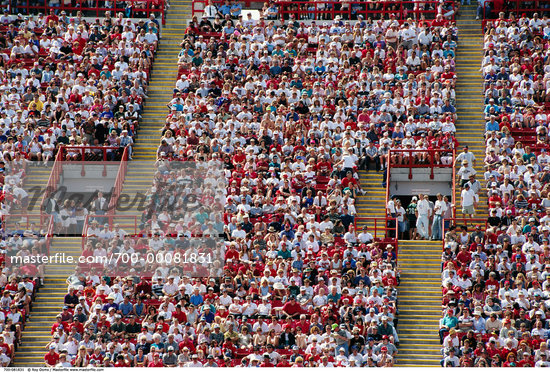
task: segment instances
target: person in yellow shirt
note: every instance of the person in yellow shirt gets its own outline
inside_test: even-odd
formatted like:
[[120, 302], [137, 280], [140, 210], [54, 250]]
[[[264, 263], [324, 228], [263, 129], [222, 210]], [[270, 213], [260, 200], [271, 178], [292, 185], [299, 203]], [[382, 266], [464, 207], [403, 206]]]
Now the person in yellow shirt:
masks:
[[39, 95], [35, 93], [33, 101], [30, 102], [28, 108], [29, 111], [34, 102], [35, 106], [36, 107], [32, 108], [40, 112], [42, 111], [44, 106], [43, 102], [39, 99]]

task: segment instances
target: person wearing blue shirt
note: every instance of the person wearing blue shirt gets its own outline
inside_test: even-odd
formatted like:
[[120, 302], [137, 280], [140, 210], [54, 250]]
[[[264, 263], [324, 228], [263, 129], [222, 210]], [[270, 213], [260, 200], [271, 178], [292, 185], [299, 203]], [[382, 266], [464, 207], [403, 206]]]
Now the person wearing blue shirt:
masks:
[[270, 69], [270, 72], [272, 76], [276, 76], [282, 73], [282, 69], [279, 65], [279, 64], [277, 60], [273, 60], [274, 64]]
[[497, 113], [499, 112], [499, 108], [498, 106], [494, 104], [494, 99], [490, 99], [489, 102], [488, 106], [487, 104], [484, 110], [485, 115], [487, 115], [490, 113], [490, 109], [492, 108], [496, 111], [494, 112]]
[[322, 61], [319, 61], [317, 66], [314, 69], [315, 73], [319, 75], [323, 75], [326, 71], [326, 67], [322, 64]]
[[104, 110], [100, 115], [100, 118], [103, 118], [110, 119], [114, 117], [113, 113], [110, 109], [108, 105], [105, 105], [104, 108], [105, 112]]
[[201, 314], [200, 319], [204, 318], [206, 322], [210, 324], [213, 323], [215, 317], [213, 312], [212, 312], [210, 307], [206, 307], [202, 309], [205, 311]]
[[284, 229], [280, 234], [280, 238], [283, 238], [281, 237], [286, 236], [288, 240], [292, 241], [295, 237], [295, 234], [290, 225], [286, 224]]
[[193, 294], [190, 298], [190, 303], [196, 306], [198, 306], [202, 304], [203, 303], [203, 299], [202, 295], [200, 295], [198, 287], [197, 289], [196, 287]]
[[241, 13], [242, 9], [242, 5], [236, 1], [232, 4], [231, 3], [230, 13], [231, 11], [231, 16], [235, 19], [239, 18], [238, 17]]
[[491, 116], [490, 120], [486, 123], [485, 130], [486, 132], [493, 131], [499, 131], [499, 123], [496, 121], [494, 116]]
[[458, 326], [458, 319], [454, 314], [454, 312], [451, 308], [444, 317], [441, 322], [441, 327], [439, 331], [440, 341], [443, 344], [444, 334], [450, 330], [450, 329], [455, 328]]
[[448, 58], [446, 57], [451, 56], [452, 59], [453, 57], [454, 59], [455, 55], [454, 51], [449, 48], [449, 45], [447, 45], [447, 49], [444, 50], [443, 53], [444, 58]]
[[125, 317], [132, 312], [133, 308], [133, 304], [129, 301], [129, 297], [127, 295], [124, 300], [124, 302], [119, 305], [119, 310], [121, 310], [123, 316]]
[[226, 0], [224, 4], [220, 7], [219, 11], [225, 18], [225, 16], [230, 14], [231, 12], [231, 7], [229, 3], [230, 2]]
[[445, 102], [445, 103], [442, 107], [442, 112], [444, 113], [448, 113], [455, 114], [456, 110], [456, 108], [450, 104], [450, 101], [446, 99]]

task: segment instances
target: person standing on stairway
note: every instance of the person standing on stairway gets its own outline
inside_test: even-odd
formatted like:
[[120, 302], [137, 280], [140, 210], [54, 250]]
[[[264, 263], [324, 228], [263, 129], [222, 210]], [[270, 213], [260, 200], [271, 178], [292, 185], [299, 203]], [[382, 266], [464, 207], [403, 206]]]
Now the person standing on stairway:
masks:
[[474, 168], [476, 165], [476, 160], [475, 155], [471, 152], [469, 152], [469, 148], [468, 146], [464, 146], [463, 151], [464, 152], [462, 152], [456, 156], [455, 162], [455, 166], [458, 164], [462, 164], [462, 163], [465, 159], [469, 164], [473, 164]]
[[443, 198], [442, 194], [438, 193], [437, 196], [437, 200], [434, 206], [434, 216], [432, 226], [432, 231], [431, 240], [442, 240], [442, 219], [447, 209], [447, 205]]
[[416, 239], [417, 235], [416, 223], [417, 223], [416, 213], [417, 205], [418, 198], [415, 196], [413, 196], [410, 203], [407, 208], [407, 213], [406, 215], [407, 219], [409, 239], [414, 240]]
[[[386, 208], [386, 215], [391, 217], [392, 218], [396, 218], [397, 216], [396, 211], [395, 204], [397, 197], [394, 195], [390, 195], [390, 199], [387, 203]], [[394, 228], [395, 226], [395, 221], [391, 220], [393, 221], [388, 221], [388, 228]]]
[[471, 167], [469, 161], [465, 160], [462, 160], [462, 167], [458, 170], [457, 175], [460, 176], [460, 182], [459, 186], [464, 188], [464, 186], [469, 180], [470, 175], [474, 175], [477, 173], [475, 169]]
[[464, 219], [468, 215], [472, 219], [475, 213], [475, 209], [477, 206], [478, 199], [478, 195], [471, 189], [469, 183], [466, 183], [463, 188], [461, 192], [462, 212]]
[[426, 193], [426, 195], [419, 194], [419, 201], [416, 209], [417, 225], [418, 238], [422, 240], [429, 240], [429, 214], [430, 212], [429, 197]]

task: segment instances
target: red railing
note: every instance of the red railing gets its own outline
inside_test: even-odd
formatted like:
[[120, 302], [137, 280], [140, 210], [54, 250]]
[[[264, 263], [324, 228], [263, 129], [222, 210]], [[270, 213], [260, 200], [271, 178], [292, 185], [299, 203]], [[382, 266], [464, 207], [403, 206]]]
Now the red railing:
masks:
[[[550, 12], [550, 8], [542, 8], [541, 5], [544, 4], [548, 4], [548, 0], [542, 1], [509, 0], [489, 0], [487, 1], [491, 6], [491, 14], [485, 14], [485, 9], [483, 9], [483, 17], [484, 21], [483, 24], [484, 26], [486, 21], [492, 21], [491, 19], [487, 19], [493, 14], [497, 16], [501, 12], [505, 12], [507, 16], [511, 13], [515, 13], [516, 17], [518, 17], [522, 14], [525, 13], [529, 16], [537, 12], [542, 17], [543, 14], [539, 13]], [[532, 3], [535, 6], [531, 6]]]
[[[4, 237], [9, 235], [9, 232], [15, 228], [18, 223], [22, 230], [28, 230], [33, 223], [35, 225], [39, 235], [44, 236], [46, 240], [46, 254], [49, 254], [49, 250], [52, 236], [53, 236], [54, 220], [52, 215], [41, 213], [35, 213], [31, 214], [13, 214], [3, 215], [1, 218]], [[43, 235], [39, 233], [44, 232]]]
[[469, 231], [475, 228], [476, 225], [480, 225], [483, 231], [487, 231], [488, 223], [486, 218], [455, 218], [457, 217], [449, 219], [444, 219], [442, 222], [443, 225], [442, 230], [442, 234], [443, 240], [442, 245], [442, 249], [445, 249], [445, 242], [444, 238], [445, 236], [446, 230], [450, 230], [445, 228], [446, 222], [448, 222], [448, 227], [456, 226], [457, 230], [462, 226], [467, 226]]
[[42, 13], [48, 15], [50, 10], [55, 10], [57, 15], [60, 11], [65, 11], [70, 14], [75, 13], [79, 11], [84, 12], [84, 16], [103, 17], [106, 11], [110, 11], [114, 18], [115, 13], [121, 12], [124, 13], [125, 17], [132, 18], [148, 17], [153, 13], [156, 17], [160, 16], [163, 24], [165, 24], [165, 18], [166, 4], [165, 0], [137, 0], [111, 1], [112, 6], [109, 7], [101, 6], [99, 0], [94, 0], [94, 4], [90, 6], [89, 1], [79, 0], [70, 1], [67, 5], [65, 0], [61, 1], [59, 5], [55, 6], [49, 5], [49, 0], [34, 0], [31, 6], [29, 0], [8, 0], [0, 5], [0, 9], [7, 9], [13, 14], [21, 13], [28, 14]]
[[56, 191], [62, 170], [62, 157], [63, 155], [61, 150], [59, 150], [55, 157], [51, 172], [46, 187], [43, 197], [41, 201], [41, 211], [43, 211], [45, 200], [49, 197], [51, 193]]
[[[388, 14], [394, 14], [397, 20], [403, 21], [410, 17], [415, 17], [418, 19], [422, 16], [427, 19], [434, 18], [438, 14], [441, 5], [452, 10], [448, 12], [447, 17], [454, 20], [455, 10], [455, 2], [451, 0], [441, 2], [432, 0], [419, 2], [418, 1], [406, 0], [408, 1], [375, 2], [376, 6], [381, 6], [381, 9], [364, 9], [370, 2], [358, 1], [346, 2], [348, 8], [342, 9], [341, 7], [344, 3], [337, 1], [320, 1], [316, 2], [304, 1], [276, 1], [275, 3], [278, 9], [279, 18], [288, 19], [291, 14], [295, 15], [297, 19], [308, 19], [315, 20], [322, 19], [318, 16], [326, 16], [330, 19], [340, 16], [344, 18], [351, 19], [361, 15], [365, 18], [383, 18]], [[192, 14], [197, 15], [203, 12], [209, 0], [194, 0], [192, 6]], [[217, 0], [213, 2], [218, 8], [224, 4], [224, 0]], [[251, 1], [260, 2], [264, 1], [246, 0], [244, 5], [248, 7]], [[425, 7], [423, 9], [420, 4]]]
[[[84, 162], [93, 161], [110, 161], [117, 160], [118, 157], [122, 158], [121, 151], [123, 152], [123, 148], [114, 146], [62, 146], [59, 150], [62, 154], [62, 161], [80, 161]], [[109, 154], [114, 153], [114, 156]]]
[[354, 225], [356, 234], [359, 234], [362, 230], [364, 226], [368, 226], [368, 230], [373, 236], [375, 242], [380, 242], [394, 245], [396, 256], [398, 253], [398, 226], [396, 218], [388, 217], [360, 217], [356, 216], [354, 220]]
[[54, 223], [55, 225], [54, 217], [55, 216], [51, 215], [49, 221], [48, 229], [46, 235], [46, 253], [49, 257], [50, 253], [50, 251], [51, 241], [53, 237], [54, 229]]
[[121, 162], [117, 174], [109, 204], [108, 209], [108, 213], [110, 217], [110, 222], [115, 212], [118, 202], [118, 200], [122, 191], [124, 183], [128, 165], [128, 147], [125, 147], [123, 152]]
[[[454, 168], [453, 161], [449, 164], [440, 163], [435, 162], [434, 155], [437, 153], [447, 152], [451, 152], [451, 150], [433, 149], [421, 149], [423, 150], [415, 149], [390, 149], [389, 154], [389, 167], [400, 168], [409, 168], [409, 174], [408, 178], [410, 179], [414, 178], [412, 172], [413, 168], [424, 168], [429, 167], [431, 170], [430, 175], [430, 179], [434, 179], [434, 168]], [[391, 160], [392, 154], [409, 154], [407, 162], [403, 164], [393, 163]], [[428, 157], [429, 163], [418, 163], [414, 156], [415, 153], [427, 153]], [[452, 158], [454, 162], [455, 154], [453, 149], [452, 154]]]
[[[384, 18], [388, 14], [394, 14], [397, 21], [403, 21], [410, 17], [418, 19], [422, 16], [426, 19], [435, 19], [436, 15], [440, 13], [440, 6], [442, 5], [453, 10], [449, 13], [448, 17], [454, 20], [455, 8], [454, 1], [446, 1], [442, 3], [438, 1], [431, 0], [420, 3], [417, 1], [406, 1], [378, 2], [374, 3], [381, 9], [366, 9], [368, 3], [361, 1], [353, 1], [344, 3], [337, 1], [318, 1], [314, 2], [304, 1], [277, 1], [278, 12], [282, 19], [288, 19], [291, 14], [295, 15], [296, 19], [308, 19], [317, 20], [322, 19], [321, 15], [333, 19], [337, 16], [347, 19], [356, 19], [358, 15], [371, 19]], [[341, 7], [345, 4], [348, 4], [346, 8]]]
[[366, 217], [356, 216], [354, 220], [354, 225], [356, 233], [360, 233], [365, 225], [367, 225], [371, 234], [372, 234], [374, 238], [383, 239], [398, 239], [398, 231], [397, 227], [389, 226], [393, 224], [387, 223], [392, 221], [396, 222], [396, 218], [390, 217]]

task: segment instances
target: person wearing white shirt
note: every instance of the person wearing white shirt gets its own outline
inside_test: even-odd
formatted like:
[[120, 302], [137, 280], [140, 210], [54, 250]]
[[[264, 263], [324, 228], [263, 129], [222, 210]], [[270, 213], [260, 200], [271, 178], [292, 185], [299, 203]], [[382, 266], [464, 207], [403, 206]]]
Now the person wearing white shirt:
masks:
[[365, 226], [364, 225], [363, 230], [357, 237], [360, 243], [367, 244], [372, 242], [373, 240], [373, 236], [367, 230], [367, 226]]
[[437, 196], [437, 200], [434, 206], [434, 216], [432, 226], [432, 240], [442, 240], [442, 220], [443, 216], [448, 209], [447, 204], [443, 199], [442, 194], [438, 193]]
[[468, 183], [466, 183], [462, 191], [461, 191], [462, 213], [464, 216], [468, 215], [473, 218], [478, 200], [478, 196], [470, 187]]
[[425, 195], [420, 194], [419, 197], [419, 201], [417, 205], [416, 211], [417, 219], [417, 225], [416, 225], [418, 233], [422, 239], [429, 240], [429, 211], [430, 213], [429, 196]]

